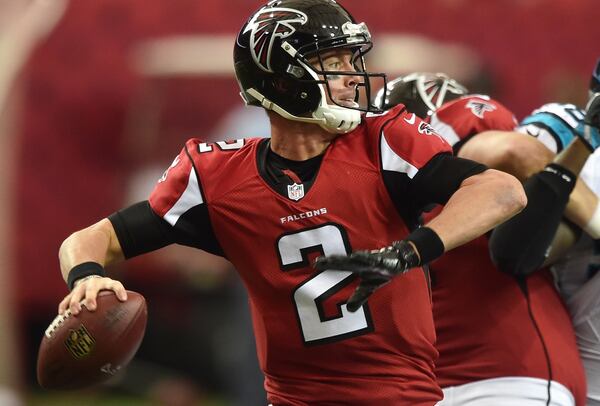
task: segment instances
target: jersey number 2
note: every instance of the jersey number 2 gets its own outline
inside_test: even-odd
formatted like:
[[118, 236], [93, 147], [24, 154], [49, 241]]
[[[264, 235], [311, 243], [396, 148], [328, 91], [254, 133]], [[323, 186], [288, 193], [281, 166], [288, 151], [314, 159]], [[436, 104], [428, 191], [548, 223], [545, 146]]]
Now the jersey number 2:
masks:
[[[345, 339], [363, 334], [372, 330], [372, 322], [366, 306], [361, 307], [354, 314], [348, 311], [345, 303], [338, 306], [338, 314], [328, 318], [324, 313], [322, 303], [330, 297], [353, 281], [353, 274], [347, 271], [327, 270], [315, 274], [298, 286], [293, 293], [293, 298], [304, 341], [308, 344], [318, 344]], [[340, 254], [345, 255], [351, 251], [345, 230], [338, 224], [329, 223], [312, 229], [308, 229], [281, 236], [276, 243], [282, 270], [288, 271], [309, 266], [308, 252], [321, 252], [325, 255]]]

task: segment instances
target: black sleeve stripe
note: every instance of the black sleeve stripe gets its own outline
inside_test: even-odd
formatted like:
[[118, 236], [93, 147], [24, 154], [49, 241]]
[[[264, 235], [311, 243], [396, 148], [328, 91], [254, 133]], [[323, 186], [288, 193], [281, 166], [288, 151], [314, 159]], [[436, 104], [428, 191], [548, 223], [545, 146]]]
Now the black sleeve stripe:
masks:
[[572, 108], [565, 109], [565, 111], [578, 122], [583, 120], [585, 116], [585, 115], [583, 112], [576, 108], [570, 109]]
[[[569, 124], [564, 118], [557, 114], [550, 111], [542, 111], [537, 114], [541, 115], [545, 114], [553, 116], [556, 120], [560, 121], [563, 126], [568, 129], [572, 132], [576, 131], [575, 130], [572, 125]], [[529, 124], [533, 124], [537, 125], [542, 124], [544, 124], [537, 120], [532, 122]], [[539, 125], [545, 128], [547, 128], [547, 127], [543, 125]]]

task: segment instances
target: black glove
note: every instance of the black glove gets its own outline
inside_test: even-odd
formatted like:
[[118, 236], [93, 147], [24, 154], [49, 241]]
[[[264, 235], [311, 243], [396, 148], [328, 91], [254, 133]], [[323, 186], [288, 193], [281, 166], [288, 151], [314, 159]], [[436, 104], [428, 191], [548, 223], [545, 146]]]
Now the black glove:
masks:
[[372, 293], [378, 288], [389, 282], [396, 275], [403, 274], [411, 268], [419, 265], [419, 258], [413, 246], [406, 241], [399, 241], [378, 251], [355, 251], [348, 255], [340, 255], [322, 256], [317, 258], [314, 265], [315, 269], [322, 271], [327, 269], [353, 272], [360, 277], [361, 282], [347, 303], [347, 308], [350, 312], [354, 312], [364, 304]]

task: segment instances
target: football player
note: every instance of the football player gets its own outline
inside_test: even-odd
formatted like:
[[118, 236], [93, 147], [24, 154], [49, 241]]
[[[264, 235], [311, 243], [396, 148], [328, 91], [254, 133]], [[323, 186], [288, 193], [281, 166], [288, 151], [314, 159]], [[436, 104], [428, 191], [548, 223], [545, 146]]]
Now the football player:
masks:
[[[553, 280], [548, 269], [520, 279], [498, 271], [490, 257], [488, 236], [482, 236], [467, 244], [448, 251], [429, 266], [432, 278], [434, 317], [440, 356], [436, 364], [436, 375], [446, 397], [440, 405], [536, 405], [540, 404], [571, 405], [585, 403], [585, 379], [569, 316], [553, 284]], [[525, 186], [530, 201], [540, 197], [561, 202], [564, 206], [554, 215], [559, 221], [575, 182], [574, 174], [582, 160], [574, 159], [548, 164], [554, 155], [541, 143], [514, 131], [517, 123], [513, 114], [497, 101], [482, 95], [469, 95], [464, 87], [442, 74], [414, 73], [390, 82], [386, 92], [379, 95], [387, 108], [402, 103], [425, 118], [453, 147], [457, 156], [473, 159], [495, 168], [507, 171], [526, 181]], [[526, 240], [526, 249], [544, 253], [546, 241]], [[438, 206], [424, 216], [428, 220], [436, 217], [442, 208]], [[574, 149], [583, 145], [580, 140]], [[548, 220], [553, 213], [546, 212]], [[550, 238], [555, 230], [549, 230]]]
[[[121, 283], [105, 275], [105, 266], [175, 243], [191, 246], [228, 258], [237, 269], [249, 292], [258, 355], [269, 402], [275, 405], [432, 405], [442, 398], [432, 367], [437, 354], [427, 274], [421, 266], [451, 249], [478, 236], [520, 211], [527, 202], [518, 179], [474, 162], [453, 157], [450, 146], [426, 124], [401, 106], [384, 114], [373, 105], [373, 82], [386, 76], [366, 71], [363, 56], [373, 46], [366, 24], [357, 22], [340, 4], [332, 0], [274, 0], [257, 10], [241, 29], [234, 47], [235, 72], [246, 104], [267, 109], [271, 124], [271, 139], [244, 139], [207, 144], [191, 138], [158, 182], [149, 199], [119, 211], [66, 239], [58, 252], [63, 276], [72, 290], [59, 305], [59, 312], [80, 312], [82, 303], [93, 311], [99, 289], [112, 289], [122, 301], [127, 296]], [[354, 252], [358, 258], [379, 247], [384, 247], [371, 265], [385, 264], [399, 277], [375, 280], [333, 267], [338, 255]], [[420, 207], [434, 202], [445, 204], [445, 210], [426, 227], [417, 228]], [[389, 288], [363, 304], [365, 288], [371, 291], [390, 280]], [[311, 266], [313, 257], [324, 255], [317, 271]], [[358, 293], [348, 299], [358, 283]]]
[[[592, 154], [583, 167], [581, 177], [592, 189], [595, 194], [578, 202], [584, 215], [577, 223], [584, 231], [573, 248], [551, 267], [559, 289], [570, 311], [581, 356], [587, 377], [587, 405], [600, 406], [600, 278], [598, 258], [598, 238], [600, 238], [600, 214], [599, 205], [600, 187], [596, 174], [600, 167], [599, 154], [594, 152], [600, 145], [600, 140], [597, 129], [600, 125], [600, 59], [591, 80], [589, 101], [585, 112], [573, 105], [552, 103], [544, 105], [523, 120], [518, 130], [535, 137], [553, 151], [564, 155], [573, 154], [573, 137], [577, 135], [581, 145], [579, 154], [582, 160]], [[501, 265], [507, 267], [509, 272], [532, 272], [544, 258], [543, 256], [534, 257], [527, 251], [520, 252], [513, 243], [519, 244], [519, 240], [531, 237], [531, 230], [545, 227], [548, 222], [547, 213], [557, 210], [557, 203], [549, 199], [540, 199], [538, 203], [530, 199], [530, 204], [545, 215], [524, 212], [522, 216], [498, 228], [494, 233], [493, 253]], [[516, 264], [529, 264], [526, 270]], [[555, 249], [555, 241], [549, 253]]]

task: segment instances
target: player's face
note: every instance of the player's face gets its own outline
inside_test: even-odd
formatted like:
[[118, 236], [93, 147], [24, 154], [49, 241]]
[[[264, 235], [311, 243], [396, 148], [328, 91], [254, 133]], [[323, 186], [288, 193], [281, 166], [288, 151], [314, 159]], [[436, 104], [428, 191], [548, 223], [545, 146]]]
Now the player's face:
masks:
[[[319, 75], [323, 79], [327, 79], [329, 90], [327, 97], [333, 99], [327, 101], [333, 101], [340, 105], [348, 107], [356, 107], [359, 105], [355, 102], [357, 87], [360, 81], [359, 76], [349, 75]], [[353, 53], [349, 50], [341, 49], [328, 52], [321, 55], [321, 61], [317, 58], [312, 58], [310, 62], [316, 70], [321, 71], [356, 72], [354, 63]]]

